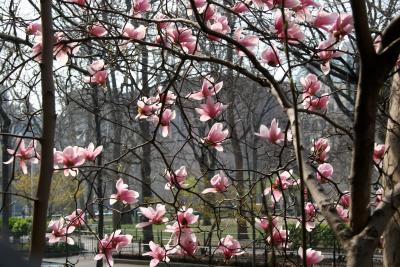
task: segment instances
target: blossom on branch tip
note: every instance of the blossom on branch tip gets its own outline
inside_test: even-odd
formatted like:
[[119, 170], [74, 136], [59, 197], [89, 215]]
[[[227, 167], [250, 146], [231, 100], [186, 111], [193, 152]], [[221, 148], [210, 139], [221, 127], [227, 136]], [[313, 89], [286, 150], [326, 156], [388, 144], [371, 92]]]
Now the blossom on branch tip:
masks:
[[74, 245], [74, 241], [71, 237], [67, 236], [69, 235], [75, 230], [75, 226], [69, 225], [65, 225], [65, 223], [64, 218], [61, 217], [60, 219], [56, 220], [52, 220], [50, 221], [48, 226], [51, 230], [51, 233], [47, 233], [46, 236], [49, 240], [48, 241], [50, 244], [60, 242], [65, 242], [70, 245]]
[[196, 112], [200, 115], [200, 121], [204, 122], [214, 118], [218, 116], [226, 107], [223, 103], [216, 101], [215, 104], [211, 97], [207, 97], [207, 99], [206, 104], [202, 104], [201, 103], [200, 108], [195, 108]]
[[275, 67], [281, 64], [280, 62], [279, 55], [278, 51], [276, 47], [272, 45], [264, 50], [261, 54], [261, 62], [269, 65], [270, 66]]
[[278, 144], [282, 142], [284, 140], [285, 136], [284, 132], [280, 130], [278, 121], [274, 118], [271, 123], [270, 128], [262, 124], [260, 126], [260, 131], [259, 133], [255, 133], [256, 136], [258, 136], [263, 139], [267, 140], [271, 143], [274, 144]]
[[225, 259], [228, 260], [232, 258], [233, 256], [237, 256], [243, 254], [244, 252], [241, 248], [241, 246], [239, 242], [230, 235], [225, 236], [227, 237], [221, 239], [219, 244], [218, 249], [220, 251], [224, 254]]
[[201, 192], [203, 194], [211, 193], [226, 192], [229, 185], [229, 181], [222, 171], [220, 171], [220, 173], [213, 176], [210, 182], [212, 186], [211, 188], [207, 188]]
[[187, 176], [187, 171], [185, 166], [181, 166], [179, 169], [174, 172], [172, 171], [166, 170], [165, 175], [168, 181], [164, 188], [167, 190], [169, 190], [173, 188], [178, 188], [178, 189], [186, 185], [184, 183]]
[[136, 228], [142, 228], [152, 224], [162, 224], [168, 222], [168, 218], [164, 217], [166, 210], [165, 205], [158, 203], [155, 209], [151, 207], [139, 207], [140, 211], [141, 211], [143, 216], [150, 220], [147, 222], [142, 222], [136, 225]]
[[147, 28], [143, 25], [141, 25], [135, 28], [132, 24], [128, 23], [124, 26], [123, 30], [122, 35], [130, 39], [139, 40], [143, 40], [145, 37]]
[[129, 245], [132, 241], [132, 235], [121, 235], [121, 230], [117, 230], [108, 236], [107, 233], [104, 238], [98, 242], [98, 253], [94, 258], [94, 260], [98, 261], [103, 259], [108, 265], [112, 267], [114, 263], [112, 256], [112, 252], [116, 250], [118, 252], [123, 247]]
[[150, 0], [133, 0], [132, 3], [132, 7], [130, 11], [130, 15], [133, 16], [137, 18], [141, 18], [142, 14], [145, 13], [151, 9], [151, 5], [149, 1]]
[[90, 35], [97, 37], [102, 37], [108, 34], [108, 31], [102, 23], [98, 22], [95, 23], [88, 27], [88, 31]]
[[90, 76], [85, 76], [84, 78], [84, 82], [87, 83], [102, 85], [106, 83], [108, 75], [108, 71], [106, 70], [105, 69], [105, 64], [103, 60], [97, 60], [88, 65], [87, 67], [88, 73], [89, 71]]
[[103, 148], [103, 146], [102, 145], [95, 148], [95, 145], [92, 143], [90, 143], [87, 148], [81, 148], [81, 153], [84, 158], [88, 161], [95, 161], [96, 157], [102, 152]]
[[323, 183], [327, 182], [327, 179], [330, 179], [333, 174], [333, 168], [331, 164], [327, 163], [322, 163], [324, 164], [319, 165], [317, 169], [317, 180]]
[[150, 262], [150, 267], [154, 267], [158, 265], [160, 262], [164, 262], [168, 263], [170, 260], [168, 256], [168, 255], [176, 253], [176, 249], [170, 249], [168, 245], [164, 246], [166, 247], [161, 247], [160, 245], [156, 244], [152, 241], [149, 242], [149, 247], [151, 251], [144, 253], [143, 252], [143, 256], [150, 256], [153, 258]]
[[216, 95], [222, 88], [223, 84], [223, 82], [216, 83], [214, 82], [214, 78], [210, 76], [206, 76], [203, 80], [202, 86], [199, 92], [188, 94], [187, 96], [188, 98], [196, 100], [200, 100], [208, 98], [210, 96]]
[[32, 163], [33, 164], [37, 164], [39, 161], [39, 155], [36, 150], [36, 140], [31, 140], [27, 147], [24, 140], [20, 138], [16, 138], [16, 145], [17, 149], [15, 150], [11, 149], [7, 149], [7, 151], [11, 156], [11, 158], [3, 163], [4, 164], [8, 164], [12, 163], [15, 159], [16, 157], [19, 161], [19, 165], [21, 169], [24, 174], [28, 174], [27, 163], [28, 162]]
[[75, 227], [79, 227], [84, 225], [85, 223], [85, 214], [81, 209], [77, 209], [70, 214], [71, 215], [66, 216], [66, 218], [69, 226], [70, 225]]
[[278, 200], [280, 200], [282, 196], [282, 192], [287, 189], [294, 184], [294, 180], [290, 177], [292, 176], [293, 170], [289, 170], [291, 171], [285, 171], [280, 174], [279, 175], [275, 180], [275, 182], [273, 183], [264, 190], [264, 195], [270, 194], [271, 192], [271, 201], [275, 203], [280, 201]]
[[227, 138], [229, 134], [229, 130], [227, 129], [223, 130], [224, 127], [222, 123], [215, 123], [211, 128], [208, 134], [205, 138], [201, 140], [204, 144], [209, 145], [213, 147], [218, 151], [222, 152], [223, 151], [222, 142], [227, 139]]
[[64, 175], [67, 176], [72, 175], [70, 176], [75, 177], [78, 173], [78, 167], [84, 164], [85, 163], [85, 159], [81, 152], [81, 148], [77, 146], [66, 146], [63, 151], [56, 151], [55, 149], [54, 155], [55, 163], [58, 164], [62, 164], [64, 169]]
[[[312, 266], [310, 265], [316, 264], [320, 262], [324, 259], [324, 257], [321, 252], [322, 251], [317, 251], [310, 248], [309, 247], [306, 251], [306, 261], [307, 267]], [[298, 252], [299, 256], [303, 259], [303, 248], [301, 247], [299, 247]]]
[[139, 193], [133, 190], [128, 190], [128, 185], [123, 182], [122, 178], [120, 178], [116, 183], [116, 185], [117, 193], [110, 196], [110, 204], [112, 205], [118, 201], [124, 202], [122, 203], [124, 204], [133, 204], [137, 202], [137, 198], [139, 197]]

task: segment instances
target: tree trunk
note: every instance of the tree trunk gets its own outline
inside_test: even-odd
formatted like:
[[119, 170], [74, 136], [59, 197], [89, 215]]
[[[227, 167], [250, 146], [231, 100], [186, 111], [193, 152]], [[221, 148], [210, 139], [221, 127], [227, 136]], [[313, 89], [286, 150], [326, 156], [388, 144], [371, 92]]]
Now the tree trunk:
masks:
[[[347, 251], [347, 262], [346, 266], [349, 267], [372, 267], [374, 266], [373, 261], [373, 257], [374, 249], [371, 249], [372, 247], [375, 248], [375, 246], [370, 246], [370, 244], [368, 244], [355, 237], [351, 242], [350, 246]], [[368, 240], [362, 240], [368, 242], [372, 242], [374, 241]]]
[[[11, 214], [11, 195], [6, 193], [9, 193], [10, 167], [12, 165], [2, 164], [2, 189], [4, 193], [2, 201], [2, 231], [1, 235], [3, 242], [9, 243], [10, 228], [9, 230], [9, 218]], [[1, 105], [0, 107], [0, 113], [2, 120], [2, 125], [1, 129], [3, 133], [9, 133], [10, 131], [11, 120], [10, 119], [5, 111]], [[10, 155], [6, 149], [10, 147], [9, 136], [7, 135], [2, 135], [2, 162], [6, 161]], [[0, 102], [3, 104], [3, 101]]]
[[[97, 173], [95, 178], [97, 181], [96, 186], [97, 186], [96, 190], [98, 199], [97, 198], [98, 204], [98, 218], [97, 233], [99, 240], [103, 239], [104, 235], [104, 192], [103, 185], [102, 172], [100, 169]], [[102, 139], [101, 130], [102, 128], [101, 123], [101, 119], [99, 115], [100, 111], [99, 107], [97, 90], [101, 90], [98, 88], [93, 88], [92, 98], [94, 109], [95, 132], [96, 134], [96, 147], [102, 145]], [[102, 162], [103, 154], [101, 153], [96, 157], [96, 162], [97, 166], [101, 166]], [[96, 264], [97, 267], [102, 267], [104, 262], [100, 259]]]
[[[150, 200], [152, 196], [151, 183], [151, 148], [150, 144], [145, 144], [142, 148], [141, 168], [142, 182], [142, 203], [145, 204]], [[147, 47], [143, 47], [142, 54], [142, 85], [143, 83], [142, 95], [149, 96], [150, 91], [148, 83], [148, 52], [146, 48]], [[144, 138], [151, 138], [150, 127], [150, 123], [146, 120], [140, 120], [139, 125], [141, 133]], [[146, 246], [146, 244], [153, 240], [153, 229], [152, 224], [143, 228], [143, 242]], [[143, 250], [148, 251], [150, 247], [145, 246]], [[147, 221], [147, 220], [143, 215], [141, 219]]]
[[33, 267], [40, 267], [44, 253], [45, 245], [45, 236], [47, 224], [47, 211], [50, 191], [51, 181], [53, 175], [54, 157], [53, 152], [56, 121], [55, 102], [55, 89], [53, 77], [53, 46], [54, 38], [53, 34], [52, 3], [50, 0], [41, 0], [41, 22], [43, 28], [42, 39], [43, 48], [42, 53], [42, 62], [40, 63], [41, 75], [42, 99], [43, 129], [41, 143], [41, 147], [42, 151], [41, 155], [40, 170], [36, 200], [34, 204], [34, 213], [32, 227], [34, 230], [32, 233], [31, 248], [29, 260]]
[[[400, 74], [396, 73], [393, 78], [390, 101], [389, 112], [389, 117], [387, 127], [386, 139], [385, 143], [386, 147], [386, 153], [384, 159], [383, 169], [385, 174], [384, 180], [382, 181], [385, 186], [385, 191], [392, 189], [394, 185], [400, 182], [400, 118]], [[384, 267], [396, 267], [400, 266], [400, 255], [398, 252], [400, 241], [400, 216], [398, 211], [393, 217], [388, 225], [384, 234], [383, 253]]]

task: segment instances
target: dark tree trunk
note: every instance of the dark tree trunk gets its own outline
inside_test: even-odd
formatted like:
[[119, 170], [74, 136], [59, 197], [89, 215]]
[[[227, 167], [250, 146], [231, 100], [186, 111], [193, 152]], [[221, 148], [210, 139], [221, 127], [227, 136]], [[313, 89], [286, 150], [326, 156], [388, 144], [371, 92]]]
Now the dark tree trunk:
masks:
[[[4, 242], [8, 243], [9, 241], [10, 230], [9, 225], [9, 218], [11, 215], [11, 195], [7, 194], [10, 188], [10, 165], [6, 164], [2, 164], [2, 189], [4, 193], [3, 195], [1, 211], [2, 215], [2, 231], [1, 236]], [[7, 114], [1, 105], [4, 101], [1, 101], [0, 106], [0, 114], [2, 121], [1, 129], [3, 133], [9, 133], [10, 129], [11, 121]], [[8, 154], [7, 150], [10, 146], [9, 137], [8, 135], [2, 135], [2, 162], [6, 161], [10, 155]]]
[[[98, 199], [97, 198], [98, 204], [98, 219], [97, 234], [99, 239], [103, 239], [104, 235], [104, 192], [102, 174], [101, 170], [96, 173], [95, 179], [96, 181], [96, 191]], [[96, 134], [96, 147], [102, 145], [101, 122], [100, 113], [100, 109], [98, 99], [98, 92], [99, 88], [93, 88], [92, 98], [94, 109], [95, 132]], [[96, 159], [96, 166], [102, 166], [103, 153], [100, 153]], [[100, 260], [96, 262], [96, 267], [102, 267], [104, 262]]]
[[40, 267], [43, 258], [45, 245], [45, 236], [47, 225], [46, 221], [51, 181], [53, 175], [54, 157], [53, 152], [56, 121], [55, 102], [55, 89], [53, 77], [53, 46], [54, 38], [53, 33], [52, 4], [51, 0], [41, 0], [41, 21], [43, 30], [42, 37], [43, 50], [42, 51], [42, 62], [40, 63], [41, 75], [42, 99], [43, 129], [41, 143], [41, 156], [40, 171], [36, 199], [34, 205], [34, 213], [32, 227], [35, 230], [32, 232], [31, 249], [29, 260], [33, 267]]
[[[150, 144], [145, 144], [142, 148], [141, 168], [142, 182], [142, 203], [145, 204], [152, 198], [151, 181], [151, 148]], [[142, 94], [149, 97], [150, 91], [148, 81], [148, 52], [146, 48], [147, 47], [143, 47], [142, 54], [142, 83], [143, 85]], [[150, 123], [146, 120], [140, 120], [139, 126], [142, 134], [144, 138], [151, 139], [150, 127]], [[152, 224], [148, 226], [143, 228], [143, 242], [145, 245], [153, 240], [153, 229]], [[149, 250], [149, 246], [144, 246], [145, 251]], [[142, 219], [146, 219], [143, 216]]]

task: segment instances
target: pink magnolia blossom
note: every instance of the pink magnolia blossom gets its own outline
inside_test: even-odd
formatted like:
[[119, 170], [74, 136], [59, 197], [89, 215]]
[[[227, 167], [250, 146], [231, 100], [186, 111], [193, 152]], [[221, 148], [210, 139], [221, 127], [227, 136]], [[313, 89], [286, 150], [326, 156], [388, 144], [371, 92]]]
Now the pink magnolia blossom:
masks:
[[[316, 216], [316, 209], [314, 204], [310, 202], [306, 202], [304, 207], [305, 213], [305, 227], [308, 232], [310, 232], [315, 228], [315, 224], [314, 220]], [[300, 226], [301, 222], [299, 220], [296, 225], [296, 227]]]
[[251, 0], [251, 2], [253, 2], [256, 6], [260, 8], [264, 8], [268, 2], [269, 1], [271, 0]]
[[275, 67], [281, 64], [280, 62], [279, 55], [278, 51], [276, 47], [272, 45], [264, 50], [261, 54], [261, 62], [269, 65], [273, 67]]
[[204, 7], [207, 3], [207, 0], [194, 0], [195, 7], [198, 9], [200, 9]]
[[184, 205], [181, 210], [177, 212], [177, 221], [180, 227], [183, 228], [189, 227], [190, 224], [194, 224], [198, 222], [199, 216], [200, 215], [194, 215], [193, 212], [194, 212], [193, 208], [186, 208]]
[[324, 162], [326, 161], [328, 157], [327, 154], [330, 150], [330, 146], [328, 140], [324, 138], [320, 138], [316, 141], [313, 141], [313, 145], [311, 149], [311, 151], [313, 154], [314, 159], [319, 162]]
[[345, 191], [339, 200], [339, 204], [345, 208], [349, 208], [351, 199], [350, 193], [347, 191]]
[[125, 37], [130, 38], [128, 39], [143, 40], [145, 37], [147, 28], [145, 26], [141, 25], [136, 28], [132, 25], [132, 24], [128, 23], [124, 26], [122, 34]]
[[319, 165], [317, 169], [317, 180], [321, 182], [322, 183], [327, 182], [327, 179], [330, 179], [333, 174], [333, 168], [331, 164], [327, 163], [322, 163], [324, 164]]
[[104, 259], [107, 263], [109, 266], [113, 266], [114, 262], [112, 257], [112, 253], [114, 250], [119, 251], [123, 247], [130, 244], [132, 241], [132, 235], [121, 235], [121, 230], [117, 230], [108, 236], [107, 233], [103, 239], [99, 241], [98, 246], [98, 253], [94, 258], [95, 261]]
[[103, 68], [105, 68], [105, 64], [103, 60], [99, 60], [95, 61], [91, 64], [87, 66], [87, 69], [90, 75], [91, 76], [85, 76], [84, 78], [84, 82], [86, 83], [97, 84], [101, 85], [105, 84], [108, 76], [108, 72]]
[[373, 160], [375, 163], [376, 164], [381, 165], [385, 155], [385, 144], [375, 144], [374, 149], [373, 156]]
[[[285, 22], [284, 19], [282, 13], [280, 9], [278, 9], [275, 14], [274, 27], [275, 34], [283, 41], [286, 41], [286, 38], [289, 43], [297, 43], [304, 40], [305, 36], [303, 32], [302, 32], [297, 24], [293, 22], [291, 15], [289, 13], [285, 13]], [[287, 28], [285, 31], [285, 23], [287, 24]]]
[[331, 13], [326, 12], [321, 9], [320, 9], [313, 21], [314, 26], [318, 28], [324, 29], [324, 30], [328, 31], [331, 26], [335, 23], [339, 16], [339, 14], [335, 12], [331, 12]]
[[201, 140], [204, 144], [209, 145], [213, 147], [218, 151], [222, 152], [223, 151], [222, 142], [228, 138], [229, 133], [228, 129], [223, 130], [223, 126], [224, 127], [222, 123], [215, 123], [211, 128], [208, 134], [205, 138]]
[[[231, 29], [229, 25], [227, 17], [223, 16], [214, 16], [213, 23], [209, 22], [207, 23], [209, 28], [214, 31], [222, 34], [226, 34], [231, 32]], [[221, 39], [220, 38], [216, 36], [210, 34], [209, 33], [208, 38], [213, 41], [217, 41]]]
[[88, 161], [95, 161], [96, 157], [102, 152], [103, 148], [103, 146], [102, 145], [95, 148], [95, 145], [92, 143], [90, 143], [87, 148], [82, 148], [81, 151], [82, 156]]
[[40, 35], [42, 30], [42, 27], [41, 22], [37, 22], [36, 20], [36, 22], [32, 22], [27, 26], [25, 30], [26, 34], [31, 35]]
[[165, 189], [167, 190], [169, 190], [172, 188], [180, 188], [186, 185], [184, 183], [187, 176], [187, 171], [185, 166], [181, 166], [179, 169], [174, 172], [171, 172], [167, 170], [165, 175], [168, 181], [169, 182], [165, 185]]
[[97, 22], [92, 25], [88, 27], [88, 31], [90, 35], [97, 37], [102, 37], [108, 34], [108, 31], [102, 23], [98, 22]]
[[301, 83], [304, 91], [303, 92], [303, 97], [308, 97], [313, 96], [320, 90], [321, 84], [316, 75], [312, 74], [308, 74], [306, 77], [302, 77], [300, 80]]
[[[324, 257], [321, 252], [322, 251], [317, 251], [310, 248], [309, 247], [306, 251], [306, 261], [307, 267], [308, 267], [314, 264], [318, 264], [320, 262], [324, 259]], [[299, 256], [303, 259], [303, 248], [301, 247], [299, 247], [298, 252]]]
[[200, 115], [200, 121], [204, 122], [214, 118], [218, 116], [226, 107], [220, 102], [214, 102], [211, 97], [207, 97], [207, 99], [206, 104], [202, 104], [201, 103], [200, 108], [195, 108], [196, 112]]
[[201, 100], [217, 94], [222, 88], [224, 82], [220, 82], [215, 84], [214, 80], [215, 79], [210, 76], [206, 76], [203, 80], [202, 86], [200, 90], [200, 91], [188, 95], [187, 97], [188, 97], [195, 100]]
[[61, 42], [66, 41], [66, 38], [62, 32], [56, 32], [54, 35], [55, 40], [55, 44], [53, 50], [53, 54], [58, 62], [59, 62], [64, 65], [68, 62], [68, 56], [76, 53], [79, 51], [79, 47], [77, 43], [76, 42], [64, 43]]
[[267, 237], [267, 243], [273, 246], [282, 248], [287, 246], [289, 244], [287, 243], [288, 239], [289, 231], [281, 228], [282, 229], [275, 229], [277, 228], [273, 229], [272, 234]]
[[320, 42], [317, 48], [320, 52], [317, 53], [318, 57], [323, 61], [321, 65], [321, 70], [325, 75], [329, 74], [330, 70], [330, 60], [336, 57], [341, 57], [342, 53], [337, 51], [335, 47], [336, 41], [333, 39], [329, 39]]
[[198, 244], [196, 235], [192, 232], [187, 230], [183, 231], [181, 231], [176, 237], [175, 241], [179, 246], [179, 250], [176, 252], [181, 255], [186, 255], [193, 256], [198, 248]]
[[86, 6], [87, 4], [87, 0], [65, 0], [65, 2], [71, 3], [81, 6]]
[[155, 115], [155, 114], [161, 107], [162, 106], [158, 103], [154, 103], [153, 99], [152, 98], [142, 97], [142, 98], [138, 100], [137, 105], [138, 109], [138, 113], [136, 117], [134, 118], [139, 119], [145, 119], [151, 116]]
[[336, 208], [336, 210], [340, 218], [346, 223], [350, 222], [349, 221], [349, 211], [342, 206], [341, 205], [337, 205]]
[[287, 189], [295, 183], [291, 177], [292, 175], [292, 170], [289, 171], [285, 171], [280, 174], [275, 180], [276, 181], [270, 185], [272, 186], [267, 187], [264, 191], [264, 195], [266, 195], [271, 193], [271, 201], [275, 202], [279, 202], [282, 196], [282, 192]]
[[12, 156], [9, 160], [4, 162], [4, 164], [11, 164], [15, 159], [16, 157], [19, 161], [19, 165], [21, 169], [24, 174], [28, 174], [27, 166], [27, 162], [31, 162], [33, 164], [37, 164], [39, 160], [39, 156], [37, 152], [36, 151], [36, 142], [37, 141], [33, 140], [28, 144], [28, 146], [25, 145], [25, 141], [23, 139], [17, 138], [16, 141], [16, 145], [17, 149], [15, 150], [11, 149], [7, 149], [7, 152]]
[[[65, 43], [62, 41], [67, 41], [63, 33], [57, 31], [54, 35], [54, 41], [53, 54], [55, 58], [60, 64], [64, 65], [68, 62], [69, 56], [69, 55], [74, 54], [79, 50], [79, 47], [76, 42], [73, 42]], [[35, 38], [35, 42], [32, 48], [32, 57], [33, 55], [35, 61], [40, 62], [41, 62], [42, 57], [41, 55], [43, 47], [42, 40], [42, 36], [40, 35], [36, 35]]]
[[330, 33], [338, 40], [342, 39], [351, 32], [354, 28], [354, 24], [353, 17], [351, 13], [343, 13], [345, 14], [340, 14], [337, 18], [335, 22], [329, 30]]
[[170, 122], [176, 118], [176, 112], [169, 109], [165, 109], [161, 114], [161, 118], [159, 120], [160, 126], [161, 124], [162, 135], [163, 137], [167, 137], [169, 135], [170, 129]]
[[124, 183], [122, 178], [120, 178], [116, 183], [116, 185], [117, 193], [110, 196], [110, 204], [112, 205], [118, 201], [122, 201], [124, 205], [125, 204], [133, 204], [137, 202], [137, 198], [139, 197], [139, 193], [133, 190], [128, 190], [128, 185]]
[[271, 123], [270, 128], [264, 125], [260, 125], [260, 131], [259, 133], [255, 133], [255, 135], [259, 136], [260, 138], [268, 140], [270, 143], [274, 144], [278, 144], [282, 142], [284, 140], [285, 136], [284, 132], [280, 130], [278, 121], [274, 118]]
[[137, 228], [141, 228], [154, 224], [162, 224], [167, 222], [169, 218], [164, 217], [166, 210], [165, 205], [159, 203], [159, 204], [156, 205], [156, 210], [151, 207], [145, 208], [147, 207], [139, 207], [140, 210], [145, 217], [149, 219], [149, 221], [147, 222], [143, 222], [136, 225]]
[[249, 10], [246, 4], [242, 2], [236, 2], [231, 8], [232, 11], [239, 14], [244, 13], [249, 11]]
[[214, 5], [208, 4], [201, 10], [201, 11], [204, 22], [207, 22], [212, 19], [216, 16], [215, 8]]
[[[252, 51], [258, 44], [259, 40], [257, 36], [253, 35], [246, 35], [242, 36], [242, 32], [243, 30], [242, 28], [238, 28], [235, 32], [234, 35], [234, 39], [240, 44], [246, 48], [247, 50]], [[245, 54], [241, 49], [237, 49], [238, 55], [241, 56], [245, 56]]]
[[211, 181], [210, 182], [212, 186], [212, 188], [207, 188], [201, 192], [203, 194], [211, 193], [226, 192], [229, 185], [229, 181], [222, 171], [220, 171], [220, 173], [212, 177]]
[[[270, 218], [266, 217], [263, 217], [259, 218], [255, 218], [255, 226], [260, 229], [263, 230], [264, 233], [269, 234], [273, 229], [277, 227], [278, 223], [278, 221], [277, 217]], [[270, 228], [270, 223], [272, 223], [271, 227]], [[271, 228], [272, 226], [272, 230]]]
[[139, 18], [142, 16], [140, 15], [150, 10], [151, 9], [151, 5], [149, 1], [150, 0], [133, 0], [132, 3], [132, 7], [130, 11], [131, 16], [133, 16]]
[[82, 149], [77, 146], [67, 146], [62, 152], [60, 151], [56, 151], [54, 152], [54, 156], [56, 164], [62, 164], [64, 169], [64, 175], [67, 176], [72, 175], [70, 176], [75, 177], [78, 173], [78, 167], [84, 164], [86, 158], [82, 155], [81, 150]]
[[237, 256], [243, 254], [244, 252], [241, 248], [241, 246], [239, 242], [230, 235], [225, 236], [227, 237], [221, 239], [219, 244], [218, 249], [220, 251], [224, 254], [225, 259], [228, 260], [232, 258], [233, 256]]
[[169, 40], [173, 43], [174, 43], [179, 47], [186, 53], [193, 54], [196, 48], [196, 38], [192, 33], [192, 29], [188, 28], [181, 27], [177, 28], [172, 26], [167, 29], [167, 36]]
[[70, 214], [71, 215], [66, 216], [67, 221], [69, 226], [79, 227], [85, 224], [85, 214], [81, 209], [77, 209]]
[[58, 220], [52, 220], [50, 221], [48, 226], [51, 230], [51, 233], [47, 233], [46, 236], [49, 240], [48, 240], [50, 244], [60, 242], [65, 242], [70, 245], [74, 245], [74, 241], [71, 237], [67, 236], [70, 235], [75, 229], [75, 227], [70, 225], [65, 225], [64, 217], [63, 219], [62, 217]]
[[327, 108], [329, 103], [330, 97], [329, 95], [325, 94], [324, 94], [319, 97], [317, 96], [309, 96], [305, 95], [305, 97], [303, 101], [303, 104], [304, 108], [313, 111], [318, 111], [316, 110], [325, 111]]
[[152, 241], [150, 241], [149, 244], [150, 252], [143, 253], [143, 256], [150, 256], [153, 258], [150, 262], [150, 267], [154, 267], [158, 265], [160, 262], [164, 262], [168, 263], [170, 260], [168, 256], [168, 255], [176, 253], [176, 249], [170, 249], [168, 245], [164, 246], [166, 247], [161, 247], [160, 245], [156, 244]]
[[168, 105], [172, 105], [175, 103], [177, 96], [172, 92], [168, 90], [164, 91], [162, 91], [162, 86], [158, 86], [157, 90], [157, 94], [154, 98], [154, 102], [158, 102], [160, 104]]

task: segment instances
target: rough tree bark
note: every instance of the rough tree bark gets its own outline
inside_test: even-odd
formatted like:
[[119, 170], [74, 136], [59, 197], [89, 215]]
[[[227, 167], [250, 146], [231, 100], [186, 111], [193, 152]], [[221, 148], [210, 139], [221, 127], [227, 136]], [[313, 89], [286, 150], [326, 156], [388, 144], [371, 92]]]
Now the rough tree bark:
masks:
[[[11, 208], [11, 195], [6, 193], [9, 192], [10, 180], [10, 169], [11, 165], [2, 164], [2, 189], [5, 194], [3, 194], [2, 205], [1, 209], [2, 217], [2, 231], [1, 235], [3, 242], [8, 243], [9, 241], [10, 230], [9, 225], [9, 220], [11, 213], [10, 206]], [[5, 111], [2, 106], [3, 102], [1, 98], [0, 106], [1, 126], [1, 131], [4, 133], [9, 133], [10, 131], [11, 121], [8, 115]], [[6, 149], [10, 147], [9, 136], [4, 134], [2, 137], [2, 161], [4, 162], [10, 156]]]
[[49, 196], [54, 163], [53, 158], [54, 139], [56, 122], [55, 101], [55, 89], [53, 77], [53, 44], [54, 40], [53, 35], [52, 4], [50, 0], [40, 0], [41, 9], [42, 37], [42, 62], [40, 63], [41, 75], [42, 99], [43, 128], [41, 142], [41, 154], [40, 171], [36, 199], [34, 205], [34, 212], [32, 228], [35, 229], [32, 233], [31, 248], [29, 260], [33, 267], [39, 267], [42, 261], [45, 245], [45, 236], [47, 224], [46, 220]]
[[[385, 174], [382, 178], [385, 186], [385, 190], [393, 189], [394, 185], [400, 183], [400, 108], [399, 104], [400, 102], [400, 75], [398, 71], [393, 78], [391, 89], [389, 112], [389, 117], [387, 125], [386, 142], [385, 140], [386, 150], [383, 166], [383, 170]], [[400, 241], [400, 214], [398, 210], [391, 220], [386, 229], [384, 235], [383, 251], [384, 267], [396, 267], [400, 266], [400, 255], [398, 252]]]

